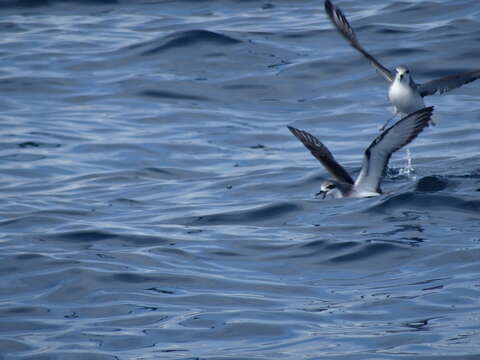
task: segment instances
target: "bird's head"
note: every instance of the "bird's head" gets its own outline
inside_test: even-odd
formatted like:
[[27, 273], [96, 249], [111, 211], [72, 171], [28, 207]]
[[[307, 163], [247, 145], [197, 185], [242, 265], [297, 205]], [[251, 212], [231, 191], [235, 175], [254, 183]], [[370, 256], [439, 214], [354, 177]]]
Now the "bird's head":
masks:
[[402, 82], [409, 83], [410, 81], [410, 73], [408, 68], [404, 66], [399, 66], [395, 68], [396, 72], [395, 76], [397, 80], [401, 81]]
[[326, 180], [321, 184], [320, 191], [314, 195], [317, 196], [322, 195], [322, 199], [325, 199], [326, 196], [330, 194], [335, 196], [338, 192], [340, 196], [339, 184], [336, 182], [332, 180]]

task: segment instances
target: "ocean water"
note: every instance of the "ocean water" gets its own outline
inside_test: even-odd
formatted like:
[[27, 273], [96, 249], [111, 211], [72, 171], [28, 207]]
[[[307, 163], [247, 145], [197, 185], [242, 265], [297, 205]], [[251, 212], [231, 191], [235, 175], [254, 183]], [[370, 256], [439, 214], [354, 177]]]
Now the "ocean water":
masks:
[[[446, 95], [427, 97], [426, 104], [435, 106], [437, 126], [428, 128], [410, 146], [410, 158], [403, 149], [392, 157], [383, 196], [364, 199], [321, 199], [313, 197], [328, 174], [286, 127], [290, 124], [318, 136], [354, 176], [359, 172], [363, 152], [390, 114], [386, 83], [359, 54], [342, 39], [325, 16], [322, 1], [251, 0], [119, 1], [10, 0], [0, 2], [0, 174], [0, 359], [123, 360], [143, 359], [228, 360], [272, 359], [417, 359], [480, 360], [480, 82], [473, 82]], [[417, 82], [480, 67], [480, 1], [417, 0], [369, 1], [336, 0], [356, 30], [360, 42], [389, 68], [408, 63]]]

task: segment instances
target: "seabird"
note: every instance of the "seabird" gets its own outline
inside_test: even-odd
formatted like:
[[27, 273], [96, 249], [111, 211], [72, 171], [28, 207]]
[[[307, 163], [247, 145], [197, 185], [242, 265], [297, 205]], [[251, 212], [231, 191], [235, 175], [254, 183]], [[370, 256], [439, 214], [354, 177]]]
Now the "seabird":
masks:
[[329, 194], [336, 198], [355, 197], [367, 197], [381, 195], [382, 191], [380, 185], [382, 178], [387, 166], [392, 153], [400, 149], [411, 142], [428, 124], [431, 119], [433, 107], [428, 107], [417, 111], [403, 118], [376, 137], [365, 151], [361, 170], [355, 182], [347, 171], [337, 162], [332, 154], [325, 145], [320, 142], [316, 137], [305, 131], [300, 130], [290, 126], [286, 126], [322, 164], [334, 179], [325, 181], [321, 185], [320, 192], [315, 195], [323, 195], [323, 199]]
[[370, 61], [380, 75], [390, 82], [388, 94], [389, 99], [395, 109], [395, 113], [393, 117], [386, 122], [381, 129], [382, 131], [397, 114], [404, 116], [425, 107], [423, 97], [437, 93], [442, 94], [456, 88], [480, 78], [480, 70], [451, 75], [427, 82], [423, 84], [416, 84], [406, 66], [397, 66], [394, 72], [385, 67], [360, 45], [352, 28], [341, 10], [333, 5], [330, 0], [325, 0], [325, 9], [330, 19], [337, 29], [350, 44], [354, 48]]

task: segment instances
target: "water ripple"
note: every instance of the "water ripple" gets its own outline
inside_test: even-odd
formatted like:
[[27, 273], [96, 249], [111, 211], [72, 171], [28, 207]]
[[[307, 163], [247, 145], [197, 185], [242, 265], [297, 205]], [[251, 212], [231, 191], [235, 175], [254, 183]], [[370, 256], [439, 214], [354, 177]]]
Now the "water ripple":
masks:
[[[435, 105], [438, 126], [426, 129], [410, 147], [411, 157], [401, 150], [392, 157], [381, 197], [358, 199], [320, 199], [313, 197], [328, 174], [284, 126], [290, 124], [316, 134], [353, 176], [359, 173], [362, 152], [389, 116], [385, 84], [366, 61], [339, 36], [323, 12], [322, 2], [216, 1], [14, 0], [2, 1], [0, 86], [2, 117], [0, 152], [0, 229], [0, 278], [1, 358], [10, 359], [354, 359], [478, 359], [478, 332], [480, 251], [479, 84], [475, 81], [445, 95], [426, 98], [427, 105]], [[456, 72], [478, 69], [478, 2], [455, 3], [444, 0], [425, 2], [348, 2], [337, 0], [352, 24], [361, 43], [389, 68], [406, 63], [419, 83]]]

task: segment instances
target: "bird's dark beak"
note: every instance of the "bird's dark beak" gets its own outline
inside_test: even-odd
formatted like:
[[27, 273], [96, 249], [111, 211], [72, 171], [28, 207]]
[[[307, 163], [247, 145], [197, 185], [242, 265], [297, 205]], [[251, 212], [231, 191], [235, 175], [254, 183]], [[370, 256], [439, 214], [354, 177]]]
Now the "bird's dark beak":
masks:
[[402, 80], [404, 76], [402, 73], [401, 75], [399, 75], [400, 80]]
[[326, 199], [325, 198], [327, 194], [327, 192], [322, 190], [315, 194], [315, 196], [317, 196], [322, 195], [322, 199]]

